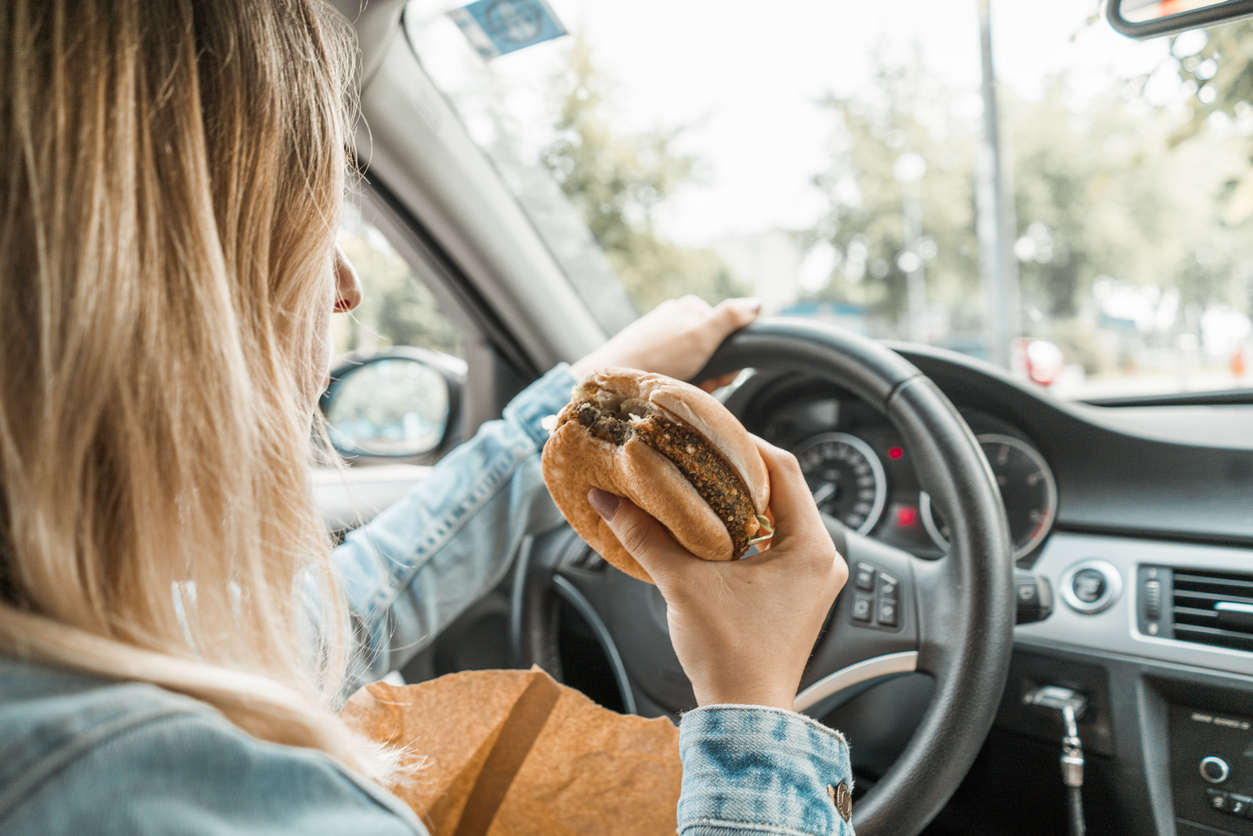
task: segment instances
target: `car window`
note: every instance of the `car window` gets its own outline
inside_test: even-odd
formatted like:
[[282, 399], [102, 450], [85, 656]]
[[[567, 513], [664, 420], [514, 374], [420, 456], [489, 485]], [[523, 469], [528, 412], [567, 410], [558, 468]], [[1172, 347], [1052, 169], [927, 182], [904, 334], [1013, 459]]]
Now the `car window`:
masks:
[[431, 349], [465, 359], [465, 339], [459, 328], [440, 308], [435, 297], [379, 229], [367, 221], [358, 206], [346, 204], [337, 238], [339, 244], [360, 277], [364, 294], [360, 306], [349, 315], [333, 317], [333, 327], [336, 354], [340, 359], [348, 355], [371, 355], [395, 346], [414, 346]]
[[[979, 207], [988, 195], [979, 4], [891, 0], [873, 4], [804, 0], [752, 3], [550, 0], [572, 34], [485, 61], [449, 17], [447, 1], [410, 0], [404, 24], [414, 50], [558, 255], [572, 250], [571, 216], [599, 259], [559, 259], [575, 286], [603, 284], [605, 265], [642, 312], [671, 296], [694, 292], [712, 301], [748, 292], [764, 299], [767, 312], [826, 319], [874, 336], [930, 343], [993, 360], [1065, 397], [1087, 398], [1248, 387], [1253, 339], [1253, 96], [1242, 68], [1253, 45], [1253, 26], [1247, 23], [1140, 43], [1118, 36], [1099, 18], [1094, 0], [1065, 0], [1043, 7], [999, 0], [990, 3], [1002, 161], [1003, 304], [988, 293], [988, 225]], [[541, 191], [565, 198], [561, 225], [533, 206]]]

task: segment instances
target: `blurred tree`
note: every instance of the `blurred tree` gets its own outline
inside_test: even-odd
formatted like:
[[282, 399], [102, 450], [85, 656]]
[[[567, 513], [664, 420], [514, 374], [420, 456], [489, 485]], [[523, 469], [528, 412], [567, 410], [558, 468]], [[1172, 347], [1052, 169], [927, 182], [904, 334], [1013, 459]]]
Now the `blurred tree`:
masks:
[[660, 236], [653, 223], [654, 209], [693, 178], [696, 158], [676, 152], [674, 145], [680, 129], [659, 130], [633, 135], [613, 129], [607, 99], [608, 81], [593, 62], [588, 44], [581, 38], [574, 39], [564, 72], [555, 79], [553, 94], [557, 109], [554, 140], [541, 151], [541, 160], [579, 211], [640, 311], [647, 311], [671, 296], [694, 294], [713, 302], [750, 291], [711, 250], [684, 248]]
[[1021, 238], [1017, 246], [1025, 301], [1051, 320], [1074, 316], [1091, 297], [1092, 285], [1101, 275], [1137, 285], [1179, 289], [1185, 302], [1216, 299], [1214, 283], [1232, 275], [1234, 262], [1248, 259], [1253, 251], [1221, 221], [1223, 206], [1216, 198], [1243, 165], [1238, 145], [1215, 135], [1198, 136], [1192, 144], [1180, 145], [1172, 140], [1180, 121], [1165, 110], [1146, 110], [1117, 89], [1084, 100], [1073, 95], [1064, 76], [1053, 79], [1039, 101], [1010, 103], [1016, 196]]
[[396, 345], [420, 346], [464, 357], [464, 349], [459, 329], [439, 310], [431, 291], [415, 277], [406, 261], [393, 249], [382, 233], [362, 220], [359, 213], [347, 206], [337, 241], [360, 276], [363, 287], [363, 302], [351, 315], [332, 318], [337, 354], [357, 352], [371, 353]]
[[[1172, 137], [1172, 143], [1179, 144], [1203, 133], [1208, 129], [1229, 130], [1233, 128], [1246, 138], [1247, 153], [1253, 161], [1253, 22], [1243, 21], [1206, 30], [1194, 30], [1171, 37], [1171, 53], [1190, 98], [1188, 117]], [[1238, 225], [1253, 216], [1253, 165], [1238, 178], [1228, 184], [1224, 194], [1225, 204], [1224, 220], [1230, 225]]]
[[909, 332], [903, 320], [906, 307], [906, 273], [901, 264], [905, 243], [902, 185], [895, 180], [892, 167], [903, 153], [921, 154], [928, 167], [920, 184], [922, 208], [922, 258], [925, 263], [928, 301], [952, 315], [946, 329], [977, 330], [981, 308], [970, 301], [979, 299], [979, 276], [974, 234], [972, 161], [976, 142], [975, 124], [954, 118], [954, 94], [922, 66], [921, 56], [915, 54], [909, 63], [878, 65], [868, 88], [849, 98], [830, 96], [823, 103], [835, 118], [831, 168], [815, 177], [815, 184], [828, 196], [829, 212], [811, 238], [829, 240], [841, 255], [830, 284], [813, 297], [853, 302], [865, 306], [872, 314], [877, 332], [900, 337]]
[[[1172, 145], [1186, 148], [1201, 145], [1212, 146], [1225, 139], [1241, 143], [1245, 160], [1233, 167], [1219, 184], [1209, 184], [1221, 210], [1212, 216], [1212, 222], [1233, 231], [1237, 246], [1202, 250], [1204, 257], [1190, 267], [1184, 296], [1196, 301], [1222, 301], [1253, 316], [1253, 267], [1242, 244], [1253, 236], [1253, 57], [1253, 22], [1243, 21], [1203, 30], [1192, 30], [1170, 37], [1170, 57], [1157, 72], [1179, 78], [1186, 101], [1182, 120], [1169, 139]], [[1142, 95], [1151, 76], [1139, 79]]]
[[[1093, 292], [1098, 281], [1160, 288], [1160, 299], [1211, 300], [1236, 296], [1253, 264], [1253, 237], [1222, 224], [1223, 205], [1214, 199], [1245, 166], [1238, 142], [1211, 130], [1183, 144], [1177, 140], [1180, 119], [1166, 111], [1146, 108], [1120, 87], [1097, 96], [1077, 96], [1064, 76], [1052, 79], [1038, 99], [1024, 102], [1002, 92], [1015, 195], [1023, 325], [1027, 334], [1055, 339], [1094, 371], [1117, 360], [1096, 357], [1090, 339], [1081, 335], [1099, 319]], [[928, 163], [921, 187], [923, 237], [927, 240], [927, 293], [940, 339], [962, 346], [979, 330], [982, 312], [973, 206], [973, 164], [980, 127], [977, 116], [956, 117], [958, 96], [915, 59], [877, 67], [871, 84], [851, 98], [830, 97], [825, 103], [835, 118], [831, 167], [814, 180], [827, 195], [830, 211], [811, 239], [830, 240], [841, 257], [829, 285], [814, 296], [866, 305], [877, 334], [905, 336], [906, 277], [900, 259], [905, 245], [901, 186], [893, 176], [892, 165], [902, 152], [918, 152]]]

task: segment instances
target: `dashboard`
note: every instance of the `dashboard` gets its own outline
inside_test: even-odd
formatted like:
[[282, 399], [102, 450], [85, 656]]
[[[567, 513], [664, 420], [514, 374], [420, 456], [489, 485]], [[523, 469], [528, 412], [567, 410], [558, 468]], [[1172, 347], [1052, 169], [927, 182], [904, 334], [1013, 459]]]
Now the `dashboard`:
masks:
[[[1030, 565], [1056, 531], [1086, 532], [1219, 545], [1253, 546], [1253, 403], [1101, 407], [1060, 400], [981, 361], [939, 349], [899, 344], [891, 346], [930, 377], [959, 410], [983, 445], [1005, 498], [1020, 564]], [[834, 480], [855, 476], [857, 491], [846, 480], [839, 491], [818, 496], [843, 522], [876, 538], [901, 538], [901, 546], [921, 556], [937, 556], [943, 551], [923, 523], [922, 504], [908, 451], [887, 419], [864, 402], [816, 377], [793, 374], [775, 377], [751, 376], [726, 401], [752, 431], [796, 453], [809, 468], [816, 494], [832, 468], [843, 471]], [[907, 535], [895, 530], [908, 521], [915, 508], [919, 525]], [[868, 449], [875, 459], [869, 474], [856, 472]], [[872, 482], [876, 495], [882, 485], [882, 509], [867, 490]]]
[[[943, 498], [934, 499], [921, 489], [913, 468], [911, 453], [901, 434], [878, 412], [849, 394], [807, 387], [808, 393], [772, 414], [760, 429], [763, 438], [796, 454], [820, 509], [844, 523], [852, 532], [872, 537], [923, 558], [939, 558], [949, 551], [948, 533], [942, 509]], [[1056, 519], [1058, 500], [1056, 481], [1048, 462], [1029, 438], [1014, 425], [980, 409], [967, 408], [960, 411], [983, 450], [1000, 489], [1010, 527], [1015, 560], [1029, 560], [1047, 538]]]
[[[1124, 833], [1253, 833], [1253, 744], [1253, 397], [1146, 405], [1101, 406], [1064, 402], [981, 361], [932, 348], [892, 345], [933, 380], [953, 403], [980, 442], [1005, 504], [1017, 566], [1045, 579], [1055, 594], [1055, 610], [1043, 621], [1017, 625], [1011, 672], [995, 727], [967, 780], [935, 824], [936, 833], [999, 832], [1022, 834], [1065, 832], [1065, 803], [1058, 763], [1062, 730], [1060, 716], [1030, 703], [1043, 685], [1074, 690], [1087, 702], [1078, 726], [1088, 757], [1087, 804], [1091, 828]], [[880, 412], [816, 375], [794, 372], [749, 376], [726, 400], [751, 430], [796, 454], [820, 508], [853, 530], [926, 560], [945, 554], [944, 498], [922, 493], [903, 437]], [[930, 695], [925, 677], [915, 675], [873, 688], [823, 720], [850, 733], [859, 780], [871, 786], [881, 765], [893, 763]]]
[[[1064, 727], [1059, 716], [1029, 701], [1044, 686], [1072, 690], [1086, 701], [1077, 726], [1087, 760], [1083, 796], [1091, 832], [1253, 836], [1253, 819], [1243, 818], [1253, 792], [1253, 392], [1229, 399], [1234, 402], [1104, 407], [1064, 402], [985, 363], [935, 348], [892, 345], [943, 390], [978, 438], [1005, 504], [1018, 566], [1050, 584], [1055, 604], [1047, 619], [1015, 626], [1014, 654], [995, 725], [965, 782], [924, 836], [962, 836], [992, 832], [1028, 836], [1067, 832], [1066, 799], [1058, 764]], [[785, 373], [743, 375], [725, 400], [750, 430], [797, 454], [821, 509], [854, 530], [927, 561], [943, 557], [945, 498], [921, 494], [911, 451], [896, 428], [871, 406], [813, 373], [792, 369]], [[897, 760], [931, 701], [933, 682], [921, 673], [881, 681], [819, 719], [849, 736], [858, 790], [864, 791]], [[503, 591], [479, 603], [403, 672], [409, 682], [468, 667], [506, 667], [510, 658], [497, 637], [508, 634], [510, 599]], [[628, 691], [604, 662], [604, 648], [615, 643], [562, 609], [560, 649], [567, 674], [586, 671], [586, 681], [571, 682], [606, 705]], [[354, 468], [380, 506], [408, 485], [406, 473], [385, 468]], [[664, 607], [657, 598], [622, 624], [665, 624]], [[338, 502], [320, 495], [323, 508], [357, 516], [361, 503]], [[317, 488], [332, 492], [336, 479]], [[631, 651], [629, 636], [617, 649]]]

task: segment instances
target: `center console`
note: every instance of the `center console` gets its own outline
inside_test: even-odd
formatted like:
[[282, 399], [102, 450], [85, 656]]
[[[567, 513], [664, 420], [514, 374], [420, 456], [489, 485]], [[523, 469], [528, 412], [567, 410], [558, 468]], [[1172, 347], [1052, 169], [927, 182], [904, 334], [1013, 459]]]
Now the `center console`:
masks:
[[1192, 823], [1239, 836], [1253, 836], [1253, 718], [1172, 704], [1170, 712], [1171, 783], [1176, 815], [1181, 833], [1189, 833]]

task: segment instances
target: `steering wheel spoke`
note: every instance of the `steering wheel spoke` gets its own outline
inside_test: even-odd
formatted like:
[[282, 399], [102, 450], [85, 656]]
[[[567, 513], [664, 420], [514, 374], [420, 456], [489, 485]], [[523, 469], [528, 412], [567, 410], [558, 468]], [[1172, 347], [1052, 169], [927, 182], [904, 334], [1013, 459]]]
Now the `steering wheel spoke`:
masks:
[[888, 678], [913, 672], [917, 667], [919, 638], [915, 569], [918, 559], [903, 551], [847, 530], [839, 521], [824, 514], [824, 519], [837, 547], [849, 566], [849, 581], [837, 599], [807, 667], [796, 702], [796, 709], [819, 719], [857, 695]]
[[599, 566], [590, 568], [567, 566], [559, 569], [554, 579], [559, 595], [575, 608], [589, 625], [606, 651], [627, 711], [645, 716], [677, 716], [679, 712], [695, 707], [695, 695], [670, 642], [666, 618], [666, 605], [656, 587], [633, 578], [601, 561]]

